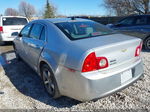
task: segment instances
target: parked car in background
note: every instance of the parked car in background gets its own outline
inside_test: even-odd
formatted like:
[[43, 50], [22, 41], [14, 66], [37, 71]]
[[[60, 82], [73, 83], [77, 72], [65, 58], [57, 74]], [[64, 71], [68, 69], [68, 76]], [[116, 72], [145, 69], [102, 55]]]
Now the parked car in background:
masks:
[[28, 22], [27, 18], [19, 16], [0, 16], [0, 43], [3, 44], [6, 42], [11, 41], [13, 41], [17, 34], [19, 34], [16, 32], [20, 32], [20, 31]]
[[140, 56], [140, 52], [142, 48], [142, 40], [138, 38], [133, 37], [117, 33], [110, 29], [105, 26], [93, 21], [84, 19], [68, 18], [62, 19], [56, 19], [36, 20], [31, 22], [24, 27], [18, 36], [14, 41], [14, 48], [18, 59], [23, 59], [27, 63], [42, 77], [45, 87], [48, 92], [52, 97], [56, 98], [62, 95], [66, 96], [82, 101], [86, 101], [96, 99], [111, 94], [124, 88], [128, 86], [137, 80], [142, 76], [143, 72], [143, 68], [142, 61]]
[[106, 25], [109, 27], [115, 30], [117, 30], [123, 33], [128, 35], [135, 36], [142, 39], [143, 41], [144, 47], [149, 50], [150, 50], [150, 15], [133, 15], [135, 16], [130, 16], [125, 18], [113, 25], [113, 24]]

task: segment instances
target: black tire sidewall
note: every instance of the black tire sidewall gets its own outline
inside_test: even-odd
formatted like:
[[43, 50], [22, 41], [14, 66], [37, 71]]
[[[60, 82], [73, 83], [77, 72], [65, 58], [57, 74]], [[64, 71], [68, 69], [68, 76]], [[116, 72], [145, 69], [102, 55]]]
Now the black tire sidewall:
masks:
[[150, 41], [150, 37], [148, 37], [145, 41], [144, 46], [146, 50], [150, 50], [150, 48], [147, 47], [147, 43], [149, 39]]
[[[56, 80], [52, 71], [48, 65], [46, 64], [44, 64], [41, 68], [41, 75], [44, 86], [47, 92], [51, 97], [56, 98], [60, 97], [59, 89], [58, 88]], [[44, 83], [43, 74], [43, 70], [46, 68], [51, 74], [51, 79], [54, 85], [54, 90], [53, 94], [50, 94], [47, 89]]]

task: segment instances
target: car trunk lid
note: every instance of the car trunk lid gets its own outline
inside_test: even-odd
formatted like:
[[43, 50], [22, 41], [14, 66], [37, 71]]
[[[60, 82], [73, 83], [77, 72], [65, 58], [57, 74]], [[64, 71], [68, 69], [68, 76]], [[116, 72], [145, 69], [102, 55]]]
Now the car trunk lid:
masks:
[[102, 47], [100, 47], [94, 48], [94, 52], [96, 53], [96, 57], [106, 57], [108, 59], [109, 67], [112, 67], [123, 64], [123, 63], [127, 62], [132, 59], [136, 57], [135, 56], [136, 48], [140, 45], [140, 41], [136, 40], [127, 40], [129, 41], [117, 42], [113, 44], [107, 45], [106, 45]]
[[[98, 57], [106, 57], [108, 60], [109, 65], [108, 69], [109, 68], [116, 66], [120, 66], [119, 65], [128, 61], [134, 58], [135, 58], [135, 56], [136, 48], [140, 45], [141, 41], [141, 39], [125, 35], [119, 34], [111, 34], [113, 35], [108, 35], [102, 36], [91, 38], [75, 41], [74, 41], [76, 45], [82, 49], [86, 50], [86, 52], [91, 51], [88, 53], [93, 52], [95, 52], [97, 58]], [[87, 54], [85, 54], [83, 59], [83, 63], [85, 59], [87, 55]], [[86, 44], [83, 44], [83, 40], [84, 42]]]

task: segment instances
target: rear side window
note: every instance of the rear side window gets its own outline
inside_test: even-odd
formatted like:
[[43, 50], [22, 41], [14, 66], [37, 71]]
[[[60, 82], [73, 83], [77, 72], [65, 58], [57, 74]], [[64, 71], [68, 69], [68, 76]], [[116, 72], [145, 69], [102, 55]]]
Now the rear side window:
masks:
[[9, 17], [10, 18], [6, 17], [7, 18], [3, 17], [2, 19], [3, 23], [3, 26], [16, 25], [26, 25], [28, 23], [26, 18], [21, 18]]
[[124, 19], [119, 22], [119, 24], [126, 25], [133, 25], [135, 18], [131, 17]]
[[28, 24], [30, 25], [25, 26], [21, 32], [21, 35], [24, 37], [28, 37], [30, 30], [32, 26], [32, 24]]
[[43, 25], [38, 24], [34, 24], [34, 26], [32, 28], [30, 35], [30, 37], [36, 39], [40, 39], [41, 34], [44, 27]]
[[144, 17], [137, 17], [135, 23], [135, 25], [146, 25], [147, 23], [147, 18], [143, 16]]

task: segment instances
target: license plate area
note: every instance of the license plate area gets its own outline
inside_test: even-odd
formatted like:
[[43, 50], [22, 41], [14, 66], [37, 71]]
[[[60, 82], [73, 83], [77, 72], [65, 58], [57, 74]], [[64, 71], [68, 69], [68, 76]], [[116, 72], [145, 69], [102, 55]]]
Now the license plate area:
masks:
[[121, 84], [123, 84], [124, 83], [132, 78], [132, 70], [130, 69], [128, 70], [127, 70], [121, 73]]

